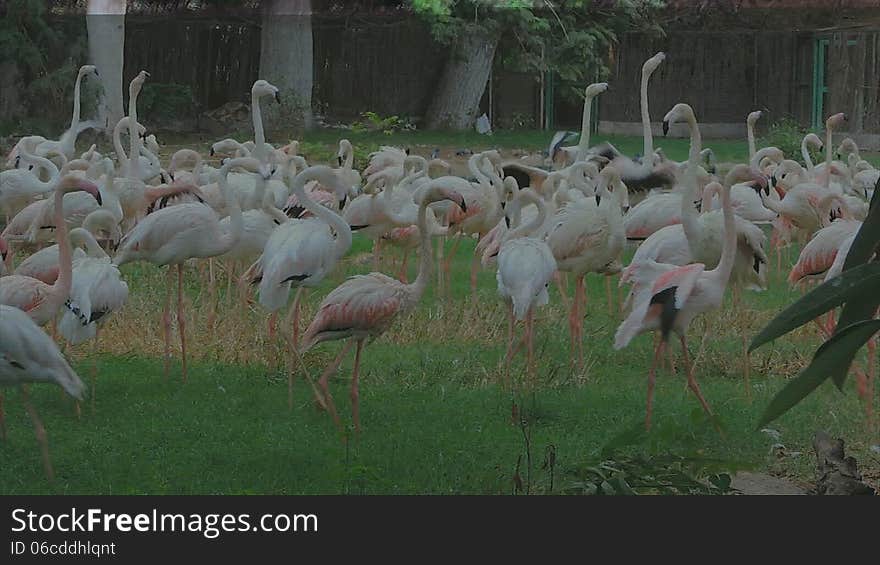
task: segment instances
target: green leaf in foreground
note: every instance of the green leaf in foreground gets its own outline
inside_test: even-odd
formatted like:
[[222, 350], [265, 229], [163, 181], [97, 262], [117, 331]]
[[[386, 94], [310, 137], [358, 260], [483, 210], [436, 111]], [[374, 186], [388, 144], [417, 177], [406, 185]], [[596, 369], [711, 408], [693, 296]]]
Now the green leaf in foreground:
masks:
[[819, 348], [809, 366], [787, 384], [777, 393], [768, 406], [757, 425], [758, 429], [782, 415], [814, 390], [827, 379], [841, 371], [845, 374], [857, 352], [880, 328], [880, 320], [868, 320], [853, 324], [841, 330]]
[[[802, 297], [776, 316], [752, 341], [749, 347], [749, 352], [807, 323], [834, 308], [857, 297], [868, 297], [875, 301], [880, 300], [876, 292], [880, 285], [880, 262], [865, 264], [845, 271], [839, 276], [824, 283]], [[839, 327], [847, 327], [848, 323]], [[845, 322], [841, 317], [841, 323]]]

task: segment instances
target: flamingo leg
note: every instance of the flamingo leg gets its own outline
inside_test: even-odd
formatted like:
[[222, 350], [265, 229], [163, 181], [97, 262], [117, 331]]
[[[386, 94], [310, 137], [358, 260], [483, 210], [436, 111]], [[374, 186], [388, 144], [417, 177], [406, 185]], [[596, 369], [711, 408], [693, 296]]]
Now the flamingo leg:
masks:
[[232, 292], [234, 273], [236, 262], [233, 260], [226, 261], [227, 277], [226, 300], [228, 305], [232, 306], [233, 297]]
[[380, 268], [380, 246], [381, 238], [377, 238], [374, 242], [373, 251], [373, 265], [374, 271], [378, 271]]
[[359, 404], [359, 366], [364, 339], [358, 339], [356, 348], [350, 395], [352, 406], [352, 416], [355, 433], [360, 433]]
[[514, 346], [514, 333], [515, 325], [512, 302], [508, 302], [508, 327], [507, 340], [508, 346], [505, 354], [504, 369], [504, 374], [505, 386], [509, 385], [510, 379], [510, 364], [512, 357], [512, 353]]
[[267, 334], [270, 341], [274, 339], [276, 329], [278, 313], [277, 311], [271, 313], [267, 320]]
[[531, 307], [527, 314], [525, 322], [525, 338], [527, 353], [527, 371], [531, 381], [534, 381], [535, 376], [534, 359], [534, 341], [533, 337], [534, 323], [533, 310]]
[[563, 306], [568, 311], [570, 307], [570, 302], [567, 291], [567, 279], [564, 272], [559, 271], [554, 272], [554, 277]]
[[337, 426], [341, 428], [341, 422], [335, 408], [329, 389], [329, 379], [332, 374], [336, 372], [344, 356], [350, 349], [353, 344], [351, 340], [347, 340], [345, 345], [341, 349], [335, 360], [327, 367], [319, 379], [318, 384], [322, 392], [326, 406]]
[[582, 337], [583, 325], [583, 318], [586, 305], [586, 299], [585, 279], [583, 275], [579, 275], [576, 280], [575, 310], [577, 314], [574, 323], [575, 335], [577, 351], [577, 360], [579, 368], [583, 368], [584, 363], [583, 356], [583, 341]]
[[407, 270], [410, 251], [409, 249], [404, 249], [402, 262], [400, 270], [398, 274], [398, 279], [405, 284], [408, 283], [408, 270]]
[[207, 323], [210, 332], [213, 332], [213, 329], [216, 317], [216, 284], [213, 258], [209, 258], [208, 261], [209, 283], [209, 296], [210, 306]]
[[655, 347], [653, 359], [648, 375], [647, 402], [646, 407], [645, 428], [649, 431], [651, 427], [651, 423], [653, 404], [653, 400], [656, 377], [656, 369], [659, 361], [662, 357], [663, 350], [666, 348], [666, 342], [661, 338], [660, 342]]
[[7, 436], [6, 432], [5, 417], [5, 412], [3, 407], [3, 403], [5, 398], [5, 392], [0, 391], [0, 439], [5, 443]]
[[444, 255], [446, 239], [445, 235], [438, 238], [436, 255], [437, 265], [437, 277], [438, 295], [442, 296], [444, 292]]
[[93, 415], [95, 410], [96, 388], [96, 384], [98, 373], [97, 357], [98, 345], [100, 334], [100, 327], [96, 327], [96, 334], [92, 344], [92, 356], [91, 379], [90, 402]]
[[177, 312], [178, 330], [180, 335], [182, 363], [182, 380], [186, 383], [187, 377], [187, 363], [186, 340], [186, 327], [183, 294], [183, 263], [177, 265], [178, 275], [178, 295]]
[[162, 318], [163, 324], [164, 348], [164, 373], [166, 380], [169, 376], [170, 370], [171, 348], [170, 342], [172, 329], [171, 324], [170, 306], [173, 281], [173, 267], [169, 265], [166, 283], [166, 295]]
[[477, 282], [480, 257], [475, 250], [471, 261], [470, 278], [470, 282], [472, 303], [476, 306], [477, 298]]
[[611, 275], [607, 275], [603, 278], [605, 279], [606, 295], [608, 310], [609, 317], [614, 317], [615, 302], [612, 297], [611, 279]]
[[50, 482], [54, 480], [54, 475], [50, 459], [47, 435], [46, 431], [35, 409], [31, 404], [26, 386], [21, 386], [23, 404], [31, 419], [37, 441], [40, 446], [42, 460], [45, 471]]
[[687, 373], [688, 386], [693, 391], [707, 415], [711, 417], [713, 414], [696, 381], [692, 364], [689, 355], [685, 337], [681, 334], [680, 341]]

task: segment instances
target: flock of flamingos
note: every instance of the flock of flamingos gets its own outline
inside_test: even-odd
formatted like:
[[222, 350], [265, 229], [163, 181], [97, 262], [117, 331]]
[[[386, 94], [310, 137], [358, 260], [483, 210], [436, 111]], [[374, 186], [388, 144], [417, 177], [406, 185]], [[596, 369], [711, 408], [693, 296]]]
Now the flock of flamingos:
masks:
[[[471, 155], [468, 163], [471, 179], [452, 175], [448, 163], [387, 146], [372, 154], [364, 171], [353, 169], [353, 148], [347, 140], [339, 141], [338, 166], [308, 165], [294, 142], [277, 149], [265, 142], [260, 99], [278, 97], [278, 88], [261, 79], [252, 88], [253, 141], [219, 140], [210, 154], [224, 157], [219, 168], [208, 166], [199, 152], [187, 149], [175, 152], [166, 171], [158, 159], [156, 139], [137, 121], [137, 98], [149, 73], [142, 71], [130, 82], [129, 114], [114, 127], [115, 156], [100, 155], [94, 146], [77, 156], [75, 138], [88, 124], [79, 120], [81, 80], [98, 73], [94, 66], [83, 66], [77, 75], [71, 127], [56, 141], [33, 135], [19, 140], [0, 176], [0, 207], [8, 219], [0, 240], [0, 386], [21, 385], [23, 402], [33, 422], [47, 474], [52, 475], [45, 430], [29, 399], [25, 382], [54, 382], [75, 399], [82, 399], [86, 388], [53, 339], [59, 334], [68, 346], [96, 339], [101, 325], [125, 304], [130, 291], [118, 267], [137, 260], [169, 267], [163, 314], [166, 376], [171, 355], [172, 299], [176, 277], [176, 312], [184, 379], [186, 375], [186, 316], [183, 297], [184, 265], [192, 260], [226, 261], [245, 294], [253, 287], [269, 316], [270, 333], [296, 288], [285, 326], [290, 353], [297, 355], [326, 340], [346, 341], [313, 388], [317, 401], [340, 424], [327, 382], [351, 348], [355, 348], [351, 390], [353, 426], [359, 429], [358, 374], [364, 342], [382, 334], [397, 318], [415, 308], [432, 277], [432, 236], [478, 237], [470, 274], [473, 289], [480, 264], [497, 268], [497, 291], [509, 307], [509, 341], [505, 357], [506, 379], [512, 359], [524, 348], [528, 373], [533, 372], [534, 309], [548, 302], [548, 285], [557, 283], [569, 313], [571, 364], [582, 364], [586, 273], [615, 275], [629, 288], [625, 317], [613, 337], [615, 349], [625, 348], [639, 333], [659, 334], [648, 378], [646, 426], [650, 428], [655, 372], [673, 333], [682, 344], [688, 385], [708, 414], [712, 412], [695, 378], [686, 340], [688, 325], [700, 314], [721, 307], [728, 284], [734, 293], [766, 287], [766, 237], [759, 224], [772, 224], [771, 244], [778, 250], [792, 240], [806, 243], [788, 281], [836, 276], [863, 219], [880, 172], [862, 159], [852, 140], [842, 141], [833, 160], [832, 131], [846, 119], [842, 113], [827, 118], [825, 142], [813, 133], [802, 139], [802, 165], [774, 147], [755, 148], [754, 125], [761, 112], [747, 116], [750, 162], [733, 166], [723, 177], [715, 177], [710, 151], [703, 149], [696, 116], [688, 104], [676, 104], [663, 118], [663, 129], [680, 122], [690, 130], [690, 150], [687, 162], [671, 162], [653, 143], [647, 96], [649, 77], [665, 59], [662, 52], [645, 61], [640, 82], [645, 152], [639, 157], [627, 157], [608, 144], [589, 146], [590, 101], [608, 89], [604, 82], [587, 86], [582, 133], [578, 145], [565, 147], [565, 134], [553, 137], [545, 169], [502, 157], [496, 149]], [[323, 299], [313, 320], [299, 336], [301, 293], [319, 284], [349, 251], [355, 231], [375, 241], [375, 269], [380, 271], [380, 243], [419, 251], [418, 273], [414, 281], [377, 272], [348, 278]], [[622, 253], [628, 240], [639, 242], [631, 263], [622, 265]], [[809, 150], [824, 150], [826, 162], [813, 164]], [[574, 277], [575, 295], [567, 297], [564, 277]], [[449, 268], [449, 256], [439, 261], [441, 273]], [[523, 335], [515, 336], [518, 321], [524, 322]], [[24, 248], [40, 250], [24, 258]], [[41, 329], [52, 323], [52, 337]], [[128, 154], [120, 139], [128, 135]], [[13, 247], [21, 260], [13, 266]], [[834, 319], [821, 322], [828, 332]]]

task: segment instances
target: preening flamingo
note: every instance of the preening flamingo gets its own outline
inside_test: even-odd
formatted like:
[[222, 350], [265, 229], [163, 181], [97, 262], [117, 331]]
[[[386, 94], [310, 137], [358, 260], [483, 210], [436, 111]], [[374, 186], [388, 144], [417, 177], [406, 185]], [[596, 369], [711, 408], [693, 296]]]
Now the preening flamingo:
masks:
[[418, 224], [421, 236], [420, 261], [418, 275], [412, 284], [404, 284], [379, 272], [351, 277], [333, 290], [321, 303], [314, 319], [304, 334], [303, 352], [323, 341], [351, 338], [321, 376], [319, 382], [327, 406], [336, 423], [340, 424], [329, 390], [328, 381], [353, 343], [357, 343], [351, 386], [352, 414], [355, 431], [360, 430], [359, 407], [359, 366], [362, 347], [365, 339], [377, 337], [386, 331], [396, 319], [412, 310], [418, 303], [428, 283], [432, 263], [430, 237], [427, 222], [427, 207], [432, 203], [449, 199], [464, 209], [467, 205], [458, 188], [471, 185], [464, 179], [448, 176], [432, 180], [424, 187], [419, 208]]
[[68, 237], [67, 225], [63, 220], [63, 199], [65, 194], [77, 191], [85, 191], [100, 202], [100, 193], [97, 185], [90, 181], [73, 175], [66, 175], [57, 181], [54, 198], [56, 229], [56, 233], [59, 246], [59, 258], [60, 272], [57, 280], [52, 286], [41, 281], [27, 276], [11, 275], [4, 277], [0, 283], [0, 303], [16, 307], [25, 312], [40, 326], [44, 325], [54, 318], [69, 296], [72, 279], [72, 250]]
[[572, 201], [557, 212], [547, 240], [557, 262], [559, 271], [569, 272], [575, 277], [576, 291], [570, 308], [569, 325], [571, 356], [572, 363], [576, 359], [579, 367], [583, 367], [582, 330], [586, 294], [584, 276], [591, 272], [609, 275], [620, 271], [619, 258], [626, 240], [622, 216], [621, 203], [625, 198], [622, 190], [616, 190], [612, 193], [607, 192], [609, 185], [616, 184], [620, 174], [610, 164], [601, 171], [596, 197]]
[[[30, 317], [20, 310], [11, 306], [0, 304], [0, 387], [20, 386], [24, 405], [31, 419], [41, 451], [43, 465], [49, 480], [53, 480], [53, 471], [50, 458], [46, 431], [30, 401], [25, 383], [54, 383], [62, 387], [65, 392], [76, 399], [81, 400], [86, 387], [65, 359], [52, 339], [38, 327]], [[0, 431], [4, 440], [6, 435], [2, 404], [0, 404]]]
[[221, 169], [220, 181], [230, 209], [230, 222], [225, 225], [211, 207], [204, 204], [188, 202], [161, 209], [145, 217], [122, 240], [113, 263], [119, 266], [135, 261], [146, 261], [161, 266], [169, 266], [163, 316], [163, 324], [165, 343], [165, 374], [168, 375], [170, 358], [170, 335], [171, 331], [170, 306], [172, 288], [173, 266], [177, 265], [178, 281], [177, 319], [181, 342], [182, 376], [185, 381], [187, 372], [186, 358], [185, 317], [183, 297], [183, 264], [187, 259], [216, 257], [229, 251], [241, 237], [243, 220], [241, 210], [225, 177], [232, 167], [239, 167], [268, 176], [268, 171], [252, 158], [239, 158], [228, 160]]
[[[516, 350], [514, 333], [515, 321], [525, 321], [525, 333], [522, 340], [526, 347], [528, 372], [532, 373], [534, 352], [533, 341], [534, 307], [549, 303], [547, 288], [557, 268], [553, 253], [542, 236], [534, 236], [543, 228], [547, 213], [543, 199], [530, 189], [519, 190], [515, 200], [506, 207], [506, 216], [515, 218], [513, 229], [506, 234], [498, 255], [498, 269], [496, 275], [499, 294], [508, 302], [509, 328], [509, 338], [507, 352], [505, 356], [505, 375], [509, 375], [509, 367]], [[520, 211], [525, 202], [537, 206], [537, 215], [527, 223], [522, 223]]]
[[627, 346], [634, 337], [645, 332], [661, 330], [661, 340], [656, 346], [649, 374], [645, 426], [650, 430], [656, 367], [672, 332], [679, 336], [685, 360], [688, 385], [697, 397], [706, 413], [711, 416], [712, 412], [695, 379], [693, 366], [687, 349], [686, 334], [690, 322], [698, 315], [721, 306], [727, 283], [733, 269], [736, 250], [735, 218], [730, 201], [730, 188], [726, 185], [722, 192], [724, 227], [724, 242], [721, 260], [715, 269], [708, 270], [700, 263], [678, 266], [660, 263], [649, 260], [630, 266], [632, 277], [641, 289], [635, 297], [633, 309], [617, 330], [613, 347], [618, 350]]

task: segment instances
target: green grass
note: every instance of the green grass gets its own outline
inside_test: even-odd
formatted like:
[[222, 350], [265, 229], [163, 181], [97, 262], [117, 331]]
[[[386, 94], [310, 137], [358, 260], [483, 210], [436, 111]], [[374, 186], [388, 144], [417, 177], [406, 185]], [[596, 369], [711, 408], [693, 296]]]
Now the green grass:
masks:
[[[296, 381], [294, 410], [288, 411], [283, 349], [266, 339], [263, 312], [226, 306], [224, 295], [212, 338], [204, 328], [208, 309], [207, 294], [195, 268], [186, 269], [193, 360], [188, 383], [182, 383], [177, 352], [169, 381], [163, 377], [159, 318], [165, 273], [147, 265], [130, 265], [123, 269], [133, 292], [128, 307], [110, 321], [96, 358], [84, 347], [74, 353], [75, 366], [86, 381], [96, 359], [99, 369], [94, 413], [87, 401], [78, 420], [72, 403], [53, 386], [33, 386], [34, 403], [47, 425], [57, 479], [50, 485], [43, 476], [31, 426], [15, 390], [6, 393], [8, 441], [0, 447], [0, 493], [286, 493], [511, 493], [518, 458], [522, 457], [521, 478], [527, 481], [524, 433], [511, 419], [514, 401], [526, 419], [531, 441], [531, 492], [549, 491], [549, 472], [540, 468], [549, 445], [556, 446], [555, 493], [576, 481], [581, 468], [600, 459], [602, 447], [642, 425], [651, 336], [642, 336], [622, 352], [613, 351], [610, 340], [620, 316], [608, 314], [603, 278], [590, 276], [585, 327], [586, 370], [569, 370], [566, 316], [555, 291], [537, 319], [538, 383], [530, 390], [523, 387], [523, 363], [514, 364], [517, 392], [504, 391], [500, 367], [506, 329], [504, 309], [496, 297], [493, 271], [480, 271], [478, 310], [470, 309], [467, 275], [472, 244], [464, 241], [453, 264], [454, 280], [448, 297], [437, 296], [433, 284], [415, 312], [365, 349], [361, 383], [362, 434], [345, 442], [327, 414], [317, 411], [301, 373]], [[682, 375], [660, 371], [655, 398], [655, 426], [650, 434], [619, 448], [619, 453], [652, 456], [678, 455], [722, 462], [723, 469], [753, 468], [809, 480], [814, 470], [809, 441], [817, 428], [847, 439], [847, 449], [868, 469], [879, 467], [867, 447], [878, 438], [866, 431], [863, 413], [851, 379], [842, 395], [829, 384], [772, 425], [789, 451], [802, 454], [779, 459], [769, 451], [776, 441], [754, 425], [772, 395], [808, 360], [820, 339], [809, 327], [753, 354], [748, 395], [739, 362], [743, 335], [751, 335], [797, 294], [774, 272], [769, 292], [745, 295], [743, 307], [734, 312], [730, 305], [691, 326], [691, 350], [698, 358], [698, 378], [724, 429], [720, 436], [704, 418]], [[309, 319], [317, 301], [347, 274], [371, 270], [363, 259], [370, 244], [358, 239], [343, 269], [306, 298], [304, 318]], [[330, 384], [344, 422], [350, 422], [348, 391], [351, 357]], [[320, 345], [305, 356], [306, 369], [314, 378], [339, 348], [338, 342]]]

